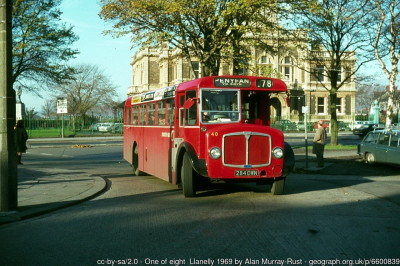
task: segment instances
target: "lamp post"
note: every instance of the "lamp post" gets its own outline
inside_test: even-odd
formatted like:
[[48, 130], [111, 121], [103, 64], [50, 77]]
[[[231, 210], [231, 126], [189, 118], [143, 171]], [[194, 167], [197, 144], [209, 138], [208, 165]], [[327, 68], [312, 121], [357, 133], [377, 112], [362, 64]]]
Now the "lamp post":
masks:
[[378, 100], [375, 100], [374, 102], [373, 113], [374, 117], [373, 118], [374, 124], [379, 124], [379, 111]]

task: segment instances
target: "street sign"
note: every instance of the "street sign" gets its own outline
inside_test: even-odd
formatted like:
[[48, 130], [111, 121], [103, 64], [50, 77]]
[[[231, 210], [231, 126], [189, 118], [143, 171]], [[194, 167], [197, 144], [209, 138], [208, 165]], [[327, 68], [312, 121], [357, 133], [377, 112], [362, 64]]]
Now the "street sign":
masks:
[[62, 98], [58, 98], [60, 99], [57, 99], [57, 113], [60, 114], [64, 114], [68, 113], [67, 103], [67, 99]]
[[307, 112], [308, 114], [308, 106], [302, 106], [302, 113], [306, 114]]

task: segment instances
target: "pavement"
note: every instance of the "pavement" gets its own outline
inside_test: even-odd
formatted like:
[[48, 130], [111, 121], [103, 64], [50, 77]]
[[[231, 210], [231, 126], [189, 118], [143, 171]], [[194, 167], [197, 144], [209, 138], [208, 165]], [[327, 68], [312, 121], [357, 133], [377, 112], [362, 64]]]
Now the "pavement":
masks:
[[[78, 177], [72, 174], [63, 172], [58, 169], [50, 169], [44, 168], [39, 171], [29, 168], [29, 165], [20, 165], [18, 168], [18, 211], [0, 212], [0, 225], [30, 218], [74, 205], [89, 200], [98, 196], [108, 190], [109, 184], [106, 180], [101, 177], [89, 175]], [[325, 162], [324, 168], [316, 168], [316, 162], [315, 155], [311, 154], [311, 150], [309, 146], [309, 153], [306, 160], [305, 149], [294, 149], [296, 161], [294, 172], [309, 173], [318, 173], [330, 164]], [[356, 156], [355, 151], [339, 151], [325, 150], [324, 157], [327, 158], [349, 156]], [[40, 143], [47, 143], [43, 140], [30, 140], [30, 144], [32, 148], [41, 147]]]
[[[94, 198], [105, 192], [110, 186], [108, 181], [100, 176], [86, 175], [75, 175], [74, 173], [62, 171], [60, 169], [40, 168], [40, 172], [35, 168], [30, 168], [28, 163], [24, 165], [18, 165], [17, 209], [16, 211], [0, 212], [0, 225], [30, 218], [74, 205]], [[75, 143], [96, 142], [96, 144], [89, 144], [94, 146], [99, 145], [119, 145], [111, 142], [122, 141], [122, 137], [96, 137], [92, 138], [81, 138], [49, 139], [29, 139], [27, 145], [30, 148], [44, 148], [66, 146], [71, 146], [71, 142]], [[108, 141], [108, 144], [103, 143]]]
[[108, 189], [108, 184], [106, 180], [100, 177], [88, 175], [86, 176], [76, 176], [70, 173], [63, 173], [58, 169], [41, 169], [40, 172], [36, 170], [31, 171], [28, 165], [20, 165], [18, 168], [18, 207], [17, 211], [5, 212], [0, 212], [0, 224], [8, 223], [34, 217], [77, 204], [91, 199], [101, 194]]

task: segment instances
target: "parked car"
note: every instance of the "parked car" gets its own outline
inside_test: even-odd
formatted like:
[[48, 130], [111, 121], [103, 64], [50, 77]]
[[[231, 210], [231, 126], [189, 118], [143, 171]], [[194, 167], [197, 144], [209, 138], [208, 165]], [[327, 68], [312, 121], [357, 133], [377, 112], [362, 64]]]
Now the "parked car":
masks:
[[362, 138], [367, 135], [370, 131], [381, 129], [385, 129], [384, 128], [377, 124], [370, 123], [372, 124], [363, 124], [360, 128], [356, 128], [353, 130], [353, 134], [356, 135], [357, 135], [361, 138]]
[[[297, 129], [300, 131], [305, 131], [305, 122], [301, 121], [300, 121], [298, 122], [297, 123]], [[314, 123], [312, 122], [307, 122], [308, 126], [307, 124], [307, 131], [312, 131], [314, 127]]]
[[370, 164], [377, 163], [384, 163], [391, 164], [400, 165], [400, 147], [399, 140], [400, 130], [386, 131], [388, 130], [376, 130], [369, 133], [358, 146], [357, 152], [363, 160]]
[[[327, 130], [329, 130], [330, 124], [330, 120], [322, 120], [323, 121], [323, 125], [322, 126]], [[314, 127], [316, 130], [318, 127], [318, 123], [320, 120], [319, 120], [315, 122]]]
[[272, 125], [272, 127], [279, 129], [283, 131], [295, 131], [297, 130], [297, 126], [296, 123], [292, 122], [289, 120], [277, 120], [279, 121], [275, 121]]
[[122, 132], [123, 128], [123, 123], [113, 123], [109, 130], [110, 132], [114, 131], [115, 132]]
[[98, 127], [102, 125], [102, 123], [96, 123], [92, 124], [90, 127], [89, 125], [89, 130], [94, 131], [98, 131]]
[[350, 125], [350, 129], [353, 130], [357, 128], [359, 128], [363, 125], [366, 124], [370, 124], [373, 122], [367, 121], [353, 121], [355, 122], [351, 122]]
[[111, 130], [112, 124], [113, 123], [101, 123], [98, 127], [98, 131], [101, 132], [109, 132]]
[[338, 130], [341, 131], [349, 131], [350, 129], [350, 128], [346, 123], [342, 121], [338, 121]]
[[[338, 121], [338, 129], [339, 131], [343, 131], [350, 130], [350, 128], [346, 123], [342, 121]], [[323, 122], [323, 127], [327, 130], [331, 129], [330, 128], [330, 125], [331, 121], [329, 120], [322, 120]], [[314, 125], [314, 128], [317, 129], [318, 127], [318, 121], [316, 121]]]

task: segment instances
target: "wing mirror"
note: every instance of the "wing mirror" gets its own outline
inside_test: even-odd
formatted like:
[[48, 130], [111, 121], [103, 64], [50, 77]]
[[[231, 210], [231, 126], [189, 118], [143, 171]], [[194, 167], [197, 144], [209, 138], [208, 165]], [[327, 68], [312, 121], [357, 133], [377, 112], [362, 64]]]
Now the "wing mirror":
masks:
[[198, 101], [198, 98], [190, 98], [188, 99], [187, 99], [183, 106], [185, 109], [190, 109], [195, 103], [197, 99]]

